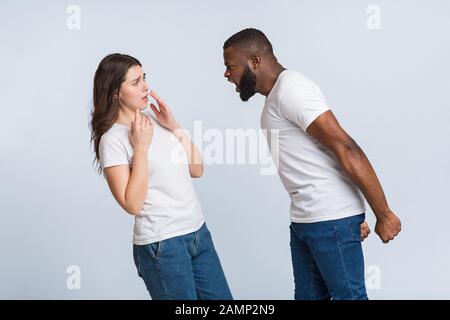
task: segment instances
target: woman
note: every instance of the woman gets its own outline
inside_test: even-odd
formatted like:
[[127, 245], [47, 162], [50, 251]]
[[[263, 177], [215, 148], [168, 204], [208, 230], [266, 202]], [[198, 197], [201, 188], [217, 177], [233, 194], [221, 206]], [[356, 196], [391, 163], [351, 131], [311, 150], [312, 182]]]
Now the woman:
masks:
[[[150, 91], [140, 62], [131, 56], [120, 54], [107, 55], [100, 63], [94, 76], [93, 106], [91, 126], [92, 130], [91, 141], [94, 145], [96, 160], [107, 181], [114, 198], [125, 211], [135, 217], [133, 240], [133, 255], [139, 276], [143, 279], [152, 299], [176, 299], [180, 300], [201, 299], [232, 299], [231, 294], [193, 187], [191, 179], [201, 177], [203, 173], [202, 159], [199, 152], [174, 118], [165, 102], [155, 93]], [[147, 111], [149, 95], [156, 100], [158, 107], [150, 105], [154, 115]], [[180, 149], [182, 157], [184, 161], [180, 161]]]

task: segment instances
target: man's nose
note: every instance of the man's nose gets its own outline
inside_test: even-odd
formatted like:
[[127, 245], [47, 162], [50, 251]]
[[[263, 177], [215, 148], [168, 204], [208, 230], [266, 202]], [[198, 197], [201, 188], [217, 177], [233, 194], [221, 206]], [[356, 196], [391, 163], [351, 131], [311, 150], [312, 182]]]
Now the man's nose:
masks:
[[229, 78], [230, 76], [230, 72], [226, 70], [224, 74], [225, 79], [226, 78]]

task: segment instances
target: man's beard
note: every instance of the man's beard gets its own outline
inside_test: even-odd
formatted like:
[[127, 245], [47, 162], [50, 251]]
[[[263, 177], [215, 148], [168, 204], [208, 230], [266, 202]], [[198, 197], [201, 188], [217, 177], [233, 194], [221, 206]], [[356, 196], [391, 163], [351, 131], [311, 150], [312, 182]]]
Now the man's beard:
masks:
[[252, 72], [248, 66], [246, 66], [243, 74], [240, 81], [239, 88], [240, 93], [240, 97], [242, 101], [248, 101], [256, 92], [256, 75]]

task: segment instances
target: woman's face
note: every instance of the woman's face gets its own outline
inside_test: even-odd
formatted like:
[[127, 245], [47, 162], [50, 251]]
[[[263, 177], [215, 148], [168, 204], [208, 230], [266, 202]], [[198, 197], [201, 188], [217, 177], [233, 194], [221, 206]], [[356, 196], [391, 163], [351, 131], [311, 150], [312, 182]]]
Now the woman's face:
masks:
[[131, 67], [128, 71], [124, 82], [122, 82], [119, 92], [119, 99], [121, 106], [132, 109], [133, 111], [137, 109], [146, 109], [148, 101], [149, 88], [147, 83], [145, 79], [145, 74], [140, 66], [136, 65]]

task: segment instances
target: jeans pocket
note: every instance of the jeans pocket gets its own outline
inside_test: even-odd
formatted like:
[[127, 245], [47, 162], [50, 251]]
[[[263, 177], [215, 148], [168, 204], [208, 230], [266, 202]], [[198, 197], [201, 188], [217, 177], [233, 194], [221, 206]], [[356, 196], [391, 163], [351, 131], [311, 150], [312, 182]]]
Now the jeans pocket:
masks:
[[163, 241], [158, 241], [160, 242], [150, 243], [148, 246], [151, 253], [152, 253], [152, 257], [157, 258], [159, 258], [160, 257], [163, 244]]

